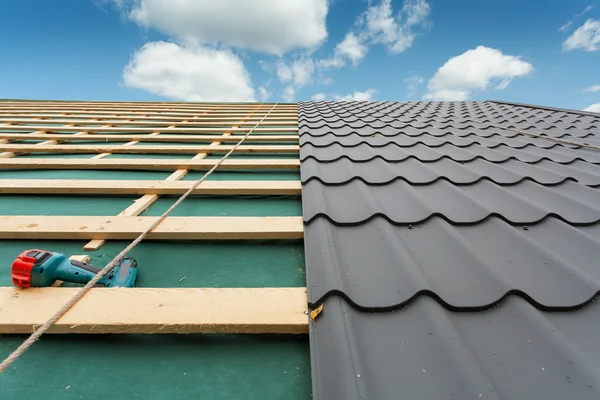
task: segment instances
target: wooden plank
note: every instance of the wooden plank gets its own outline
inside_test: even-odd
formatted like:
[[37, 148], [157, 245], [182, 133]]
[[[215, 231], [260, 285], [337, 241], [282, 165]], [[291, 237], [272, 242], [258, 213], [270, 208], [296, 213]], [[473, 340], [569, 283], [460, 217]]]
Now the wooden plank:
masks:
[[[156, 194], [147, 194], [136, 200], [132, 205], [131, 205], [117, 215], [120, 216], [135, 216], [139, 215], [157, 200], [160, 196]], [[93, 239], [84, 245], [84, 250], [94, 251], [100, 248], [106, 241], [102, 239]], [[180, 180], [188, 173], [188, 169], [178, 169], [165, 179], [168, 181], [176, 181]], [[195, 155], [191, 160], [200, 159], [204, 159], [207, 155], [207, 153], [201, 153]], [[219, 146], [221, 142], [213, 142], [209, 147]], [[231, 135], [227, 131], [221, 136], [225, 137]], [[187, 123], [187, 120], [182, 121]], [[237, 125], [232, 127], [237, 128]], [[171, 129], [174, 126], [170, 126]]]
[[[235, 146], [223, 146], [213, 147], [202, 145], [179, 146], [175, 145], [141, 146], [133, 146], [137, 141], [122, 145], [64, 145], [52, 144], [48, 145], [34, 144], [0, 144], [0, 151], [4, 151], [18, 153], [77, 153], [81, 154], [86, 153], [141, 154], [186, 154], [209, 153], [227, 153]], [[243, 153], [299, 153], [299, 145], [241, 145], [235, 151], [236, 154]]]
[[[120, 216], [33, 216], [0, 216], [0, 239], [54, 239], [61, 240], [96, 239], [133, 240], [159, 217]], [[213, 239], [222, 240], [245, 239], [299, 239], [303, 237], [303, 224], [302, 217], [167, 217], [156, 229], [147, 236], [147, 240], [198, 240]]]
[[[308, 333], [307, 297], [305, 288], [131, 288], [125, 289], [93, 288], [47, 332], [60, 334], [71, 333], [121, 334], [144, 333], [149, 334], [186, 333], [271, 333], [294, 334]], [[79, 288], [26, 288], [0, 287], [0, 334], [28, 334], [41, 325], [77, 292]]]
[[[137, 200], [118, 215], [121, 216], [136, 216], [140, 214], [156, 201], [160, 197], [156, 194], [146, 194]], [[105, 239], [93, 239], [84, 245], [84, 250], [90, 251], [94, 251], [100, 248], [105, 243]], [[97, 159], [102, 158], [110, 154], [111, 153], [104, 153], [91, 158]], [[127, 142], [127, 145], [134, 145], [140, 142], [138, 141]], [[148, 136], [156, 136], [160, 135], [160, 132], [153, 132]], [[167, 128], [172, 128], [172, 125]], [[182, 121], [186, 123], [186, 120]]]
[[280, 104], [270, 103], [240, 103], [236, 104], [214, 103], [172, 102], [163, 102], [159, 103], [147, 102], [92, 102], [70, 101], [61, 102], [43, 101], [18, 101], [20, 102], [0, 101], [0, 107], [38, 107], [45, 108], [54, 107], [63, 109], [74, 108], [120, 108], [133, 109], [138, 108], [147, 109], [151, 108], [166, 109], [179, 109], [177, 108], [191, 109], [269, 109], [273, 107], [282, 108], [294, 108], [298, 106], [293, 103], [284, 103]]
[[[228, 128], [232, 125], [231, 121], [224, 120], [206, 121], [194, 121], [180, 122], [175, 123], [176, 126], [181, 128], [188, 127], [213, 127], [217, 126], [221, 127], [225, 126]], [[172, 121], [131, 121], [111, 121], [111, 124], [122, 126], [140, 126], [165, 127], [174, 124]], [[266, 120], [261, 122], [261, 126], [298, 126], [297, 120], [291, 120]], [[2, 118], [0, 122], [13, 124], [14, 123], [22, 124], [25, 123], [40, 123], [40, 120], [30, 119], [22, 119], [14, 118], [8, 119]], [[71, 124], [75, 121], [64, 119], [57, 119], [53, 120], [45, 120], [42, 122], [50, 122], [53, 124]], [[88, 125], [104, 125], [105, 121], [78, 121], [78, 123]], [[257, 121], [238, 122], [237, 126], [255, 126]]]
[[[12, 131], [31, 131], [60, 132], [79, 132], [83, 131], [90, 132], [98, 132], [151, 133], [155, 132], [166, 133], [211, 133], [227, 131], [232, 132], [247, 133], [251, 128], [237, 128], [233, 129], [224, 127], [206, 128], [190, 128], [184, 127], [166, 128], [139, 128], [133, 127], [129, 128], [123, 127], [111, 127], [107, 128], [101, 127], [79, 127], [71, 126], [67, 127], [59, 126], [36, 126], [14, 125], [0, 126], [0, 129], [9, 129]], [[254, 129], [254, 132], [271, 132], [275, 133], [294, 132], [298, 132], [298, 128], [291, 128], [287, 127], [279, 128], [269, 127], [261, 128], [259, 127]]]
[[[177, 117], [177, 119], [187, 118], [192, 119], [197, 118], [201, 120], [208, 117], [198, 117], [199, 112], [178, 112], [166, 111], [160, 112], [145, 110], [147, 111], [123, 111], [115, 113], [114, 111], [94, 110], [96, 111], [80, 111], [68, 113], [61, 113], [60, 117], [77, 118], [82, 118], [82, 116], [108, 118], [105, 116], [117, 115], [115, 116], [129, 118], [134, 116], [142, 120], [144, 116], [160, 118], [165, 117]], [[0, 116], [5, 117], [13, 117], [21, 115], [35, 117], [41, 117], [45, 118], [60, 113], [60, 110], [49, 111], [47, 110], [4, 110], [0, 109]], [[240, 112], [222, 111], [210, 111], [205, 114], [209, 117], [222, 118], [227, 117], [239, 119], [248, 113], [245, 111]], [[268, 118], [282, 117], [291, 118], [297, 118], [297, 111], [283, 111], [273, 110]]]
[[[108, 152], [102, 152], [91, 158], [94, 159], [99, 159], [104, 158], [112, 154], [110, 151]], [[139, 141], [131, 141], [129, 142], [124, 144], [116, 147], [121, 148], [128, 148], [128, 146], [133, 146], [139, 143]], [[155, 137], [161, 134], [159, 133], [161, 132], [154, 132], [149, 135], [150, 136]], [[51, 151], [53, 152], [56, 150], [54, 149]]]
[[[213, 114], [208, 112], [201, 114], [177, 114], [177, 116], [171, 116], [155, 113], [121, 114], [114, 116], [116, 114], [102, 115], [87, 115], [89, 114], [67, 116], [68, 121], [73, 123], [84, 124], [91, 119], [101, 121], [109, 119], [111, 123], [119, 123], [119, 121], [128, 121], [132, 119], [136, 121], [151, 122], [173, 122], [177, 123], [183, 119], [187, 119], [191, 122], [216, 122], [218, 123], [226, 121], [232, 124], [240, 120], [244, 114]], [[0, 112], [0, 122], [7, 122], [11, 119], [20, 118], [28, 119], [32, 122], [37, 121], [33, 117], [28, 114], [14, 113], [8, 114]], [[298, 122], [297, 114], [285, 116], [276, 113], [267, 115], [264, 121], [272, 121], [277, 120]], [[65, 118], [65, 115], [48, 112], [44, 115], [39, 117], [45, 121], [53, 123], [58, 119]], [[263, 119], [263, 116], [250, 117], [245, 120], [248, 122], [257, 122]]]
[[[110, 134], [106, 135], [99, 134], [82, 136], [74, 136], [77, 134], [30, 134], [0, 133], [0, 144], [4, 140], [46, 140], [46, 139], [66, 142], [71, 141], [103, 141], [107, 142], [124, 141], [155, 142], [206, 142], [210, 141], [237, 142], [240, 140], [240, 136], [205, 135], [180, 135], [174, 134], [162, 135], [158, 137], [149, 135]], [[299, 135], [257, 135], [255, 136], [251, 134], [244, 142], [270, 142], [293, 141], [299, 141]]]
[[[194, 181], [156, 180], [82, 180], [38, 179], [0, 179], [0, 194], [75, 194], [122, 195], [141, 194], [172, 195], [185, 193], [194, 183]], [[206, 181], [194, 190], [193, 194], [212, 195], [299, 195], [301, 191], [301, 181]]]
[[264, 103], [223, 104], [215, 103], [166, 102], [160, 103], [144, 102], [80, 102], [76, 101], [58, 102], [46, 101], [14, 102], [0, 101], [0, 108], [19, 108], [23, 107], [52, 108], [68, 109], [75, 108], [80, 108], [85, 109], [94, 108], [109, 109], [114, 108], [137, 109], [180, 109], [203, 110], [208, 109], [213, 110], [224, 109], [261, 110], [274, 108], [290, 108], [295, 109], [298, 105], [291, 103], [284, 104]]
[[[126, 107], [112, 106], [114, 107], [78, 106], [61, 106], [45, 105], [40, 107], [20, 106], [4, 106], [0, 105], [0, 111], [8, 112], [17, 111], [45, 111], [50, 110], [71, 113], [77, 113], [80, 111], [94, 111], [99, 110], [106, 111], [110, 111], [114, 113], [119, 113], [133, 111], [137, 111], [144, 112], [148, 111], [163, 112], [184, 112], [193, 113], [209, 111], [213, 112], [217, 111], [238, 112], [247, 113], [255, 109], [251, 109], [242, 107], [234, 108], [224, 108], [212, 109], [205, 107], [200, 108], [180, 107], [147, 107], [149, 106]], [[292, 107], [286, 108], [278, 108], [278, 111], [296, 111], [296, 108]], [[262, 111], [266, 112], [272, 108], [271, 106], [258, 109], [258, 111]]]
[[[129, 170], [168, 170], [173, 169], [208, 170], [220, 160], [215, 159], [203, 160], [141, 159], [80, 159], [58, 158], [12, 159], [0, 159], [0, 169], [106, 169]], [[300, 159], [227, 159], [219, 166], [219, 170], [235, 170], [244, 169], [267, 170], [276, 169], [295, 170], [299, 169]]]

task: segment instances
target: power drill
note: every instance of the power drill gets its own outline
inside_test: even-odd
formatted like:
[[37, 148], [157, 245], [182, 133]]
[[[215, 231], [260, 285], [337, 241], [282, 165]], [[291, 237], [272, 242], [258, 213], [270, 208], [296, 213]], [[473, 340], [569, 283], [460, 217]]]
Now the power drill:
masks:
[[[95, 277], [102, 269], [76, 260], [71, 260], [62, 253], [33, 249], [22, 252], [12, 264], [12, 281], [15, 286], [24, 287], [45, 287], [50, 286], [57, 280], [74, 283], [85, 284]], [[137, 279], [138, 270], [136, 260], [130, 257], [124, 257], [110, 272], [98, 281], [98, 286], [109, 287], [133, 287]]]

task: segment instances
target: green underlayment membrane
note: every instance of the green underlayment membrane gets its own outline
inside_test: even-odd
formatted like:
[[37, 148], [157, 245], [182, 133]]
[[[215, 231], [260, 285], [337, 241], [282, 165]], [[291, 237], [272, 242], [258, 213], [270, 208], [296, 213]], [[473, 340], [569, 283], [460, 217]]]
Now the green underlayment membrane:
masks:
[[[308, 335], [53, 335], [47, 334], [0, 376], [0, 400], [65, 399], [310, 399], [311, 393]], [[304, 250], [301, 241], [144, 241], [129, 254], [138, 260], [140, 270], [137, 287], [305, 287]], [[0, 215], [116, 215], [141, 196], [0, 195]], [[173, 212], [173, 216], [301, 216], [301, 202], [299, 196], [192, 196]], [[0, 286], [11, 286], [10, 273], [12, 261], [25, 249], [38, 248], [71, 254], [89, 254], [94, 265], [104, 266], [130, 242], [109, 241], [97, 251], [85, 252], [82, 248], [87, 241], [0, 240]], [[76, 171], [0, 170], [0, 179], [166, 179], [170, 171]], [[236, 172], [218, 170], [208, 179], [217, 180], [299, 180], [299, 171]], [[4, 358], [25, 339], [25, 335], [2, 335], [0, 339], [0, 357]], [[158, 216], [176, 200], [177, 196], [163, 196], [141, 216]], [[204, 172], [193, 171], [184, 180], [198, 180]], [[214, 304], [198, 304], [197, 307], [214, 307]], [[89, 159], [90, 155], [71, 156]]]

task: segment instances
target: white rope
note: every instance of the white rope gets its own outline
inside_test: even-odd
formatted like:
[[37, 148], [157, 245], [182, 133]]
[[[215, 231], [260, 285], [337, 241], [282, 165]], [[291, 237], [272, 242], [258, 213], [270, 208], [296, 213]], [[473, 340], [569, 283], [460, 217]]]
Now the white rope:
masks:
[[31, 335], [0, 364], [0, 373], [2, 373], [15, 361], [49, 329], [55, 323], [72, 307], [101, 279], [113, 269], [117, 263], [124, 257], [154, 229], [178, 206], [209, 176], [242, 144], [245, 140], [268, 116], [275, 108], [279, 103], [275, 104], [256, 125], [251, 128], [231, 150], [227, 153], [207, 172], [197, 181], [192, 185], [188, 191], [184, 194], [152, 224], [145, 230], [110, 262], [72, 298]]

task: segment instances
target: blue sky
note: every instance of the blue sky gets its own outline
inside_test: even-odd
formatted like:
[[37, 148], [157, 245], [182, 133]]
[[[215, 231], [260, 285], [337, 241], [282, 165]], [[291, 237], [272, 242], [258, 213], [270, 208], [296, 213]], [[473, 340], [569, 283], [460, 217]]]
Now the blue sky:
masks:
[[157, 101], [168, 100], [223, 101], [290, 101], [319, 99], [424, 100], [475, 100], [494, 99], [578, 109], [590, 108], [600, 112], [600, 1], [551, 1], [543, 0], [517, 1], [363, 0], [229, 0], [211, 1], [169, 0], [5, 0], [0, 15], [0, 98]]

